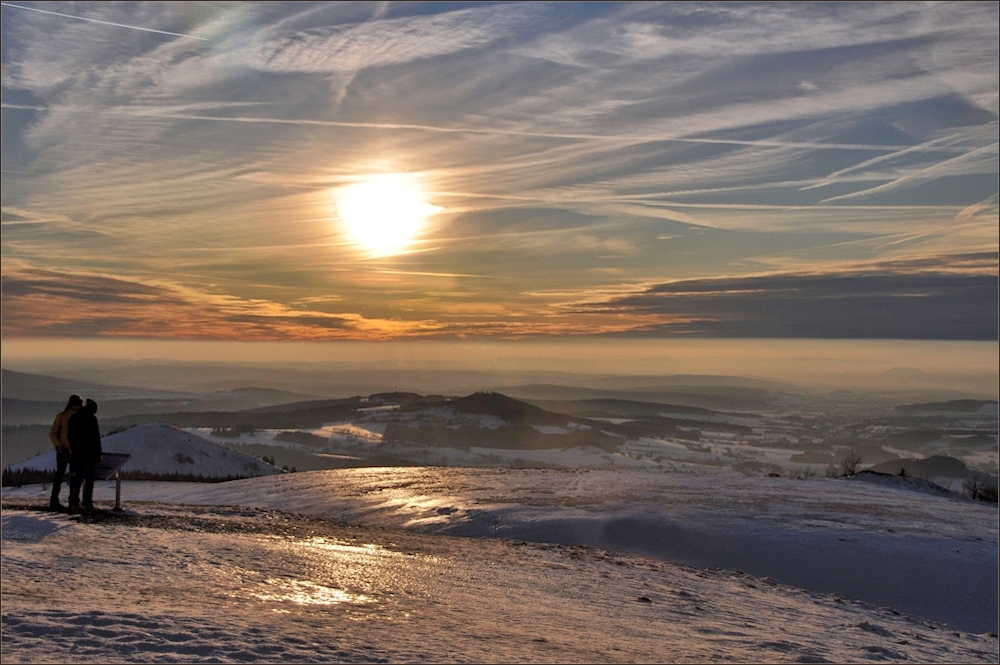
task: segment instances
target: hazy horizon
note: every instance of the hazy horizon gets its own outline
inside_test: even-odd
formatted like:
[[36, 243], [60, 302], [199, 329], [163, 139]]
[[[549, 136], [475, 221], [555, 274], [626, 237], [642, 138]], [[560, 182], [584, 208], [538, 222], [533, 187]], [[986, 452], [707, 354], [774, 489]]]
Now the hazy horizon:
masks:
[[3, 364], [6, 370], [37, 372], [136, 365], [177, 365], [327, 370], [341, 372], [373, 370], [428, 371], [474, 374], [578, 377], [620, 376], [625, 377], [695, 376], [738, 377], [785, 382], [813, 389], [915, 390], [940, 389], [997, 397], [998, 346], [988, 342], [935, 342], [904, 340], [721, 340], [694, 339], [644, 340], [588, 340], [424, 342], [259, 343], [158, 341], [142, 340], [84, 340], [4, 341]]

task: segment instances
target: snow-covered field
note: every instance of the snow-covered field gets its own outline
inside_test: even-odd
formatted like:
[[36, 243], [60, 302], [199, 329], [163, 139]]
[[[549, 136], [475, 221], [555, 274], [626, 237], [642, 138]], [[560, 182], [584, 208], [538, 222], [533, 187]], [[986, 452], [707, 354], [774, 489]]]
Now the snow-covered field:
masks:
[[[40, 512], [46, 493], [42, 485], [3, 489], [2, 632], [3, 661], [631, 661], [856, 662], [860, 661], [997, 662], [997, 508], [906, 486], [827, 479], [798, 480], [637, 472], [430, 468], [366, 468], [278, 475], [217, 484], [125, 482], [125, 514], [76, 517]], [[94, 496], [109, 507], [114, 484], [100, 482]]]

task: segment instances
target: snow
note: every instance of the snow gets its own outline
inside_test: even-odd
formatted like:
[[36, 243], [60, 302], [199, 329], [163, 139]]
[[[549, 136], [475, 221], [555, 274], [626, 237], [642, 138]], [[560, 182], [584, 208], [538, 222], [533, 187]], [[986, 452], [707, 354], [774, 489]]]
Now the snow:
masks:
[[456, 662], [683, 662], [717, 660], [748, 662], [852, 662], [882, 660], [929, 662], [996, 662], [996, 636], [968, 634], [831, 595], [809, 592], [734, 571], [707, 570], [584, 547], [563, 547], [506, 540], [460, 538], [359, 526], [272, 510], [150, 503], [132, 506], [126, 515], [79, 518], [8, 507], [3, 516], [2, 608], [4, 662]]
[[[464, 464], [482, 466], [484, 462], [495, 461], [504, 465], [519, 464], [524, 466], [541, 465], [557, 468], [571, 467], [576, 468], [603, 467], [615, 465], [628, 466], [648, 466], [647, 463], [634, 461], [622, 455], [611, 453], [592, 446], [578, 447], [571, 448], [526, 450], [528, 449], [504, 449], [471, 447], [468, 453], [457, 449], [443, 448], [428, 449], [427, 456], [431, 459], [446, 453], [450, 465]], [[414, 449], [399, 447], [387, 449], [398, 454]]]
[[925, 479], [892, 475], [870, 471], [861, 471], [845, 480], [856, 482], [866, 482], [888, 487], [894, 487], [932, 494], [945, 495], [949, 494], [949, 489], [941, 484]]
[[[280, 474], [281, 470], [256, 457], [226, 448], [194, 434], [166, 424], [154, 423], [134, 427], [103, 437], [102, 448], [104, 452], [126, 453], [132, 456], [122, 468], [122, 472], [137, 471], [159, 474], [170, 474], [174, 473], [200, 475], [210, 478], [242, 477]], [[11, 466], [14, 471], [24, 469], [47, 470], [56, 468], [56, 456], [53, 450]]]
[[376, 443], [381, 442], [385, 428], [385, 423], [379, 423], [380, 427], [371, 427], [364, 424], [357, 425], [352, 423], [345, 423], [343, 424], [333, 424], [325, 425], [319, 430], [305, 430], [318, 435], [322, 435], [329, 432], [329, 436], [334, 437], [345, 438], [363, 441], [371, 443]]
[[356, 409], [358, 413], [363, 414], [381, 413], [400, 410], [400, 404], [387, 404], [378, 406], [360, 408]]
[[[52, 661], [647, 661], [857, 661], [997, 662], [997, 508], [909, 487], [834, 479], [747, 478], [616, 470], [571, 471], [408, 467], [349, 469], [278, 475], [221, 483], [124, 482], [125, 513], [78, 517], [39, 512], [48, 495], [45, 486], [4, 488], [2, 579], [3, 662]], [[94, 498], [110, 508], [115, 484], [100, 482]]]
[[532, 425], [533, 428], [541, 433], [546, 434], [565, 434], [569, 431], [565, 428], [557, 426], [545, 425]]

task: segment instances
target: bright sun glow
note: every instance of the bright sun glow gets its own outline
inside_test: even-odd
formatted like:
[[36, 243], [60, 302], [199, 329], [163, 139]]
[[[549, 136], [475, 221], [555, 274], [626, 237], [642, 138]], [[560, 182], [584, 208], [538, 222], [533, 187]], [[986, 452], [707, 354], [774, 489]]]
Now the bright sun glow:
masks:
[[369, 177], [362, 182], [344, 187], [336, 191], [337, 209], [340, 218], [358, 246], [373, 256], [387, 256], [403, 253], [425, 229], [427, 217], [438, 213], [443, 208], [428, 203], [423, 192], [413, 179], [404, 175], [393, 174]]

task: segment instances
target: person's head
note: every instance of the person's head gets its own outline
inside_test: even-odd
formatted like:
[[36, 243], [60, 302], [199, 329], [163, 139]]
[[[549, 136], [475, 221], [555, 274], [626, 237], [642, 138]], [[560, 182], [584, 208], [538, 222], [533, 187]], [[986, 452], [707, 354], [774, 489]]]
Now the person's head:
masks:
[[98, 405], [95, 401], [91, 399], [87, 399], [83, 409], [93, 414], [96, 414]]
[[76, 394], [72, 394], [69, 398], [66, 408], [68, 410], [77, 410], [83, 405], [83, 401], [81, 397]]

